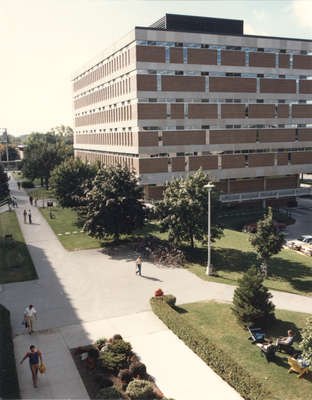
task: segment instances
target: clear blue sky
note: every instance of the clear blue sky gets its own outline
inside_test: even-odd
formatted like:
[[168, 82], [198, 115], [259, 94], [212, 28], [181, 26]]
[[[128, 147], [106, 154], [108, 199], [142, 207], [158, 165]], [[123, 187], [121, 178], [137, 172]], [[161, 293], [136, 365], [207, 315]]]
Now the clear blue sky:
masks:
[[61, 124], [72, 125], [71, 74], [80, 66], [136, 26], [148, 26], [167, 12], [215, 17], [244, 19], [245, 23], [245, 33], [305, 38], [312, 39], [312, 0], [204, 0], [200, 1], [190, 0], [185, 1], [151, 0], [123, 0], [0, 0], [0, 127], [6, 127], [10, 134], [19, 135], [36, 131], [44, 131]]

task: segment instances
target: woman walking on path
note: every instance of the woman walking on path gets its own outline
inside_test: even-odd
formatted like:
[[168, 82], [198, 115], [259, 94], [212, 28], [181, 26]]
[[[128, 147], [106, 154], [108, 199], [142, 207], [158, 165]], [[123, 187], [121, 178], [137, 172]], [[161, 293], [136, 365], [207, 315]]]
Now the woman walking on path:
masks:
[[34, 332], [33, 328], [34, 324], [34, 317], [37, 321], [37, 312], [33, 306], [34, 305], [30, 305], [25, 309], [24, 314], [24, 319], [26, 320], [29, 334], [33, 333]]
[[29, 224], [32, 224], [32, 219], [31, 210], [29, 210], [28, 215], [29, 220]]
[[140, 275], [141, 276], [142, 259], [142, 258], [143, 257], [139, 256], [136, 261], [136, 274]]
[[24, 357], [20, 362], [21, 365], [27, 357], [28, 359], [29, 357], [29, 363], [32, 375], [33, 386], [36, 388], [39, 386], [37, 386], [38, 380], [39, 360], [40, 358], [40, 365], [44, 364], [43, 363], [42, 359], [42, 355], [39, 349], [36, 349], [34, 345], [30, 345], [30, 351], [26, 353]]
[[24, 224], [28, 223], [27, 222], [27, 212], [25, 208], [23, 213], [24, 219]]

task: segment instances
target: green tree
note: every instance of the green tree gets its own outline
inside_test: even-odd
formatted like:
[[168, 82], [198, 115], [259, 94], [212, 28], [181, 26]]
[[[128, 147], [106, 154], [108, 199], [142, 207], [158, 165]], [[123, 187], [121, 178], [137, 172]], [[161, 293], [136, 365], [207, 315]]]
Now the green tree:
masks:
[[135, 230], [143, 226], [145, 217], [145, 208], [142, 200], [142, 189], [139, 185], [134, 173], [130, 172], [128, 168], [118, 165], [117, 167], [110, 166], [99, 169], [96, 176], [90, 185], [90, 189], [85, 194], [86, 206], [80, 208], [80, 214], [85, 217], [84, 229], [91, 236], [100, 239], [113, 235], [114, 239], [118, 241], [121, 234], [130, 234]]
[[305, 325], [301, 332], [301, 335], [302, 339], [299, 345], [299, 347], [302, 351], [303, 358], [308, 361], [311, 366], [312, 364], [312, 317], [308, 317]]
[[263, 270], [264, 276], [267, 277], [268, 273], [268, 261], [271, 256], [279, 253], [282, 248], [284, 240], [284, 235], [277, 232], [277, 229], [273, 221], [272, 210], [270, 206], [268, 212], [268, 213], [263, 219], [258, 221], [257, 225], [257, 229], [255, 233], [251, 234], [249, 239], [252, 245], [262, 260]]
[[7, 198], [9, 195], [8, 177], [6, 171], [5, 173], [4, 167], [2, 163], [0, 163], [0, 201], [1, 201]]
[[[8, 150], [9, 160], [17, 160], [19, 159], [19, 155], [15, 147], [16, 146], [8, 145]], [[6, 146], [2, 144], [0, 145], [1, 159], [3, 161], [7, 161]]]
[[243, 326], [264, 327], [275, 319], [274, 311], [275, 307], [271, 301], [272, 295], [267, 288], [263, 286], [263, 275], [258, 272], [256, 267], [254, 266], [248, 270], [238, 282], [238, 285], [234, 293], [232, 310], [238, 321]]
[[[178, 245], [183, 241], [189, 242], [192, 248], [195, 240], [202, 241], [207, 238], [208, 228], [207, 224], [208, 198], [207, 188], [203, 187], [209, 182], [209, 176], [200, 169], [195, 173], [185, 178], [174, 178], [173, 181], [166, 184], [163, 194], [163, 199], [156, 204], [156, 212], [160, 218], [160, 227], [163, 232], [168, 231], [169, 240]], [[222, 207], [219, 198], [219, 194], [217, 190], [212, 190], [211, 195], [211, 240], [218, 238], [222, 235], [222, 227], [218, 220]]]
[[24, 176], [32, 180], [36, 178], [40, 178], [42, 183], [45, 182], [46, 187], [48, 187], [48, 182], [52, 171], [55, 167], [68, 158], [73, 156], [73, 148], [60, 142], [53, 143], [53, 141], [49, 135], [45, 135], [38, 133], [32, 133], [27, 140], [27, 145], [24, 152], [24, 157], [22, 167]]
[[94, 178], [98, 167], [94, 164], [90, 165], [84, 162], [79, 158], [69, 158], [54, 168], [50, 178], [49, 183], [59, 203], [63, 207], [76, 207], [80, 205], [80, 200], [84, 193], [84, 186], [86, 182]]

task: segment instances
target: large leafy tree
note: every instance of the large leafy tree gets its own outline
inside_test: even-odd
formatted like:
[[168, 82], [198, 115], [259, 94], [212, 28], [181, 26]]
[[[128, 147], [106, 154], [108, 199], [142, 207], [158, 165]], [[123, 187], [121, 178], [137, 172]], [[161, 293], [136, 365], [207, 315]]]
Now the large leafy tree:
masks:
[[145, 208], [142, 199], [142, 189], [139, 185], [134, 173], [127, 168], [119, 165], [115, 167], [109, 166], [99, 169], [96, 176], [85, 194], [85, 206], [80, 208], [80, 212], [85, 218], [84, 230], [91, 236], [100, 239], [109, 236], [113, 236], [115, 240], [118, 240], [121, 234], [129, 234], [144, 225], [145, 213]]
[[2, 163], [0, 163], [0, 201], [1, 201], [7, 198], [9, 195], [8, 177], [6, 172], [5, 171]]
[[55, 167], [68, 158], [73, 156], [73, 150], [72, 146], [66, 145], [59, 140], [55, 141], [53, 135], [48, 134], [32, 133], [27, 140], [27, 147], [25, 148], [23, 164], [23, 172], [26, 177], [32, 180], [39, 177], [43, 183], [43, 180], [48, 188], [48, 182], [52, 171]]
[[57, 200], [62, 207], [76, 207], [80, 205], [80, 200], [84, 193], [84, 185], [96, 176], [97, 166], [94, 164], [90, 165], [84, 162], [79, 158], [69, 158], [61, 163], [61, 164], [55, 167], [51, 174], [49, 182], [50, 186], [54, 192]]
[[238, 282], [238, 287], [236, 288], [234, 293], [232, 310], [238, 321], [243, 326], [264, 327], [274, 320], [274, 313], [275, 305], [270, 301], [272, 295], [267, 288], [263, 286], [263, 275], [258, 272], [257, 268], [254, 266], [248, 270]]
[[299, 345], [299, 346], [302, 351], [303, 358], [308, 361], [311, 366], [312, 364], [312, 317], [308, 317], [305, 325], [301, 332], [301, 335], [302, 339]]
[[262, 260], [263, 271], [266, 278], [268, 274], [268, 261], [271, 256], [279, 253], [282, 248], [284, 240], [284, 235], [278, 232], [273, 220], [272, 211], [271, 207], [270, 207], [267, 215], [263, 219], [258, 221], [257, 225], [257, 229], [255, 233], [251, 234], [250, 241], [252, 245]]
[[[189, 243], [194, 248], [194, 240], [202, 241], [207, 238], [208, 228], [207, 223], [208, 197], [207, 188], [203, 187], [209, 182], [209, 176], [200, 169], [195, 173], [185, 178], [175, 178], [173, 181], [166, 184], [163, 194], [163, 199], [157, 203], [156, 211], [160, 217], [160, 224], [162, 232], [168, 231], [169, 240], [178, 245], [185, 241]], [[218, 221], [222, 206], [219, 200], [219, 194], [217, 190], [211, 191], [211, 239], [212, 241], [222, 235], [222, 227]]]

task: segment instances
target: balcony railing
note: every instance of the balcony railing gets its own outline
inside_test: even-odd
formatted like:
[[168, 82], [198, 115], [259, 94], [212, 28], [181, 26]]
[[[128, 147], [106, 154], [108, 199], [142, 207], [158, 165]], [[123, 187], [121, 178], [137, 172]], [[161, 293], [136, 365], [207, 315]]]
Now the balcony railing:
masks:
[[222, 203], [231, 202], [239, 202], [255, 200], [259, 200], [272, 198], [276, 199], [286, 197], [295, 197], [307, 195], [312, 195], [312, 187], [299, 187], [301, 188], [287, 189], [271, 190], [267, 191], [253, 192], [234, 194], [228, 194], [220, 195], [220, 199]]

